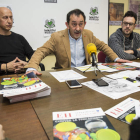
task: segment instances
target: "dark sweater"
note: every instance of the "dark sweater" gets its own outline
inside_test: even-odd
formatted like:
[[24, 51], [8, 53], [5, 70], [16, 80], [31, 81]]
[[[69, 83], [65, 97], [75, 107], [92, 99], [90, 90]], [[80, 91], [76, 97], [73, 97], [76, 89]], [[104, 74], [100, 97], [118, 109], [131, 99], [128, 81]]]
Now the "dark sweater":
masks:
[[25, 61], [26, 61], [26, 56], [29, 60], [34, 52], [30, 45], [29, 44], [24, 37], [20, 35], [13, 32], [11, 32], [11, 35], [0, 35], [0, 74], [1, 72], [1, 64], [10, 62], [12, 61], [17, 57], [22, 60]]
[[[131, 34], [129, 38], [124, 37], [122, 30], [122, 28], [118, 28], [120, 29], [116, 29], [118, 30], [110, 36], [109, 40], [109, 44], [108, 44], [111, 49], [119, 56], [119, 58], [123, 59], [132, 60], [139, 58], [140, 58], [140, 51], [137, 51], [138, 48], [140, 48], [140, 34], [133, 32]], [[129, 54], [125, 52], [124, 51], [127, 50], [133, 50], [134, 52], [134, 50], [138, 53], [134, 54]], [[105, 62], [110, 62], [110, 60], [107, 56]]]

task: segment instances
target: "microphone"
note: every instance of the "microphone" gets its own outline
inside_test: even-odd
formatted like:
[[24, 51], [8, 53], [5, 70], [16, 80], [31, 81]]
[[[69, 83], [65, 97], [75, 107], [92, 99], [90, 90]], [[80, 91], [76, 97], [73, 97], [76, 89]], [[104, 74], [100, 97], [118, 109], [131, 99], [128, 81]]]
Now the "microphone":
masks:
[[92, 58], [92, 66], [96, 66], [97, 68], [97, 63], [96, 59], [97, 49], [95, 45], [96, 44], [90, 43], [87, 45], [87, 51]]

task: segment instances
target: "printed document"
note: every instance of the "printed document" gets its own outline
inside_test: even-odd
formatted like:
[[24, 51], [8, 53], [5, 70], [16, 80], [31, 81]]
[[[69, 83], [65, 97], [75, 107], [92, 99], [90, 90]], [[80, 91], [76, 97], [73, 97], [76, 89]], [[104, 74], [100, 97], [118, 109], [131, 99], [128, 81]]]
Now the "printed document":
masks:
[[68, 80], [75, 80], [87, 78], [87, 77], [84, 76], [78, 73], [73, 70], [66, 70], [64, 71], [50, 72], [50, 74], [56, 78], [59, 82], [64, 82]]
[[77, 69], [83, 72], [86, 71], [84, 72], [94, 71], [99, 69], [101, 72], [112, 72], [119, 71], [117, 69], [113, 69], [103, 65], [100, 63], [98, 63], [98, 69], [97, 68], [90, 65], [86, 65], [78, 67], [74, 67]]
[[138, 103], [139, 103], [139, 101], [135, 99], [128, 97], [130, 98], [128, 98], [120, 103], [111, 108], [104, 112], [106, 113], [106, 114], [111, 116], [119, 120], [128, 124], [130, 124], [136, 115], [136, 111], [135, 104]]
[[87, 81], [89, 82], [80, 83], [92, 89], [105, 95], [113, 99], [118, 99], [133, 93], [136, 92], [140, 91], [140, 87], [138, 87], [132, 84], [133, 83], [128, 81], [128, 83], [124, 82], [127, 81], [123, 79], [119, 79], [115, 80], [104, 77], [102, 79], [106, 81], [109, 85], [110, 86], [104, 86], [100, 87], [96, 85], [93, 81]]
[[130, 63], [124, 63], [122, 64], [132, 66], [139, 67], [140, 67], [140, 63], [138, 62], [134, 62]]

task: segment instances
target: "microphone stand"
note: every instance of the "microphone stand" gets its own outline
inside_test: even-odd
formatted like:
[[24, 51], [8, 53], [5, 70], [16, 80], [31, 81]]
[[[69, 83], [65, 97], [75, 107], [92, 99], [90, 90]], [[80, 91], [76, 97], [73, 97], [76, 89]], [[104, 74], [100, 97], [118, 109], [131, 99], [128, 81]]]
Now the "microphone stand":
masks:
[[90, 67], [86, 69], [86, 70], [82, 72], [85, 73], [88, 69], [92, 67], [94, 67], [95, 74], [97, 77], [96, 68], [98, 68], [98, 66], [96, 62], [96, 55], [91, 54], [92, 58], [92, 64], [93, 65], [89, 66]]

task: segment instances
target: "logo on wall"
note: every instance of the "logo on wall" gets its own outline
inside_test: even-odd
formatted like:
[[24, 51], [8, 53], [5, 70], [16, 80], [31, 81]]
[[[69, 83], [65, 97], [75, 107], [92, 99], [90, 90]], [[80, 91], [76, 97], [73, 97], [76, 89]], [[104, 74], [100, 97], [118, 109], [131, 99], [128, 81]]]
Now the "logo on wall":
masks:
[[45, 20], [44, 31], [44, 36], [49, 36], [53, 33], [56, 32], [55, 24], [55, 20], [53, 19], [49, 19], [51, 20], [47, 19]]
[[47, 28], [51, 28], [55, 27], [55, 23], [54, 19], [51, 19], [49, 22], [48, 18], [45, 22], [45, 27]]
[[93, 15], [97, 15], [98, 13], [98, 7], [94, 7], [93, 9], [91, 6], [90, 10], [90, 14]]
[[98, 6], [93, 7], [95, 8], [91, 7], [90, 9], [89, 16], [89, 21], [90, 21], [94, 22], [99, 23], [99, 10]]

